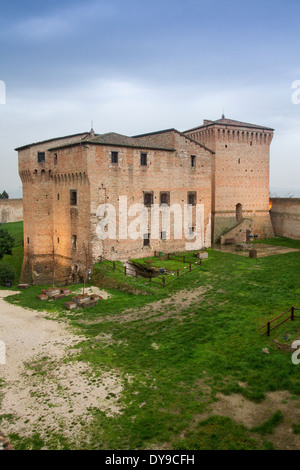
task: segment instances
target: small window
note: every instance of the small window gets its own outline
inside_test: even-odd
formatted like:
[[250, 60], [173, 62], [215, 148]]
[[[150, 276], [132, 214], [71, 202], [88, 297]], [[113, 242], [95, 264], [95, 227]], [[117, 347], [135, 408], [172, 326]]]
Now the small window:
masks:
[[45, 152], [38, 152], [37, 156], [38, 160], [38, 163], [45, 163]]
[[153, 193], [147, 192], [148, 193], [144, 193], [144, 205], [148, 207], [152, 205], [153, 203]]
[[59, 245], [60, 240], [59, 236], [58, 238], [57, 236], [57, 242]]
[[77, 247], [77, 237], [78, 236], [74, 235], [72, 237], [72, 247], [75, 251]]
[[27, 237], [27, 242], [28, 246], [30, 242], [30, 238], [28, 237]]
[[160, 204], [170, 205], [170, 193], [168, 192], [161, 192], [160, 195]]
[[238, 159], [238, 163], [239, 165], [241, 161], [239, 157]]
[[196, 205], [196, 192], [188, 192], [188, 204], [190, 205], [194, 205], [192, 206]]
[[146, 234], [144, 234], [143, 237], [143, 244], [144, 248], [146, 246], [150, 246], [150, 234], [148, 233]]
[[162, 231], [161, 234], [161, 240], [166, 240], [167, 238], [167, 232], [166, 231]]
[[70, 193], [70, 205], [73, 206], [77, 206], [77, 190], [71, 190]]
[[111, 163], [116, 164], [118, 164], [118, 152], [114, 151], [112, 151], [111, 154]]
[[195, 231], [195, 227], [194, 226], [190, 226], [189, 229], [189, 235], [190, 237], [193, 236], [193, 235]]
[[191, 167], [195, 167], [196, 165], [196, 156], [195, 155], [191, 155]]
[[54, 165], [57, 165], [57, 154], [54, 154]]
[[60, 194], [57, 194], [57, 200], [60, 200]]
[[141, 153], [140, 158], [140, 165], [143, 166], [147, 166], [147, 153]]

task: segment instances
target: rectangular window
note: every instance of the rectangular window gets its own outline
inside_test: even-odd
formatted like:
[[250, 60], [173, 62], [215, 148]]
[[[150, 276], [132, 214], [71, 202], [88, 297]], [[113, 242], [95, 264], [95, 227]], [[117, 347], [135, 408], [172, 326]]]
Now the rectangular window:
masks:
[[73, 206], [77, 206], [77, 190], [70, 190], [70, 205]]
[[57, 165], [57, 154], [54, 154], [54, 165]]
[[140, 165], [143, 166], [147, 166], [147, 153], [141, 153], [140, 158]]
[[195, 155], [191, 155], [191, 167], [195, 167], [196, 165], [196, 156]]
[[29, 246], [30, 241], [29, 237], [27, 237], [27, 243]]
[[145, 192], [147, 193], [144, 193], [144, 205], [148, 207], [152, 205], [153, 203], [153, 193], [149, 192]]
[[166, 205], [170, 205], [170, 193], [168, 192], [160, 192], [160, 205], [164, 204]]
[[150, 246], [150, 234], [148, 233], [146, 234], [144, 234], [143, 237], [143, 246]]
[[114, 151], [112, 151], [111, 154], [111, 163], [116, 164], [118, 164], [118, 152]]
[[161, 240], [166, 240], [167, 238], [167, 232], [166, 231], [162, 231], [161, 234]]
[[77, 247], [77, 237], [78, 236], [74, 235], [72, 237], [72, 247], [75, 251]]
[[38, 152], [37, 156], [38, 162], [39, 163], [45, 163], [45, 152]]
[[188, 192], [188, 204], [190, 205], [194, 205], [192, 206], [196, 205], [196, 192]]
[[193, 236], [193, 235], [195, 231], [195, 227], [194, 226], [190, 226], [189, 229], [189, 236]]

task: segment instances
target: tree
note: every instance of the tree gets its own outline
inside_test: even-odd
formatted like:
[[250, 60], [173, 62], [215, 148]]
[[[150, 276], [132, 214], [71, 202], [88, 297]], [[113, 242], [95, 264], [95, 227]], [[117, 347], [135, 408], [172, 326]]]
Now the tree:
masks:
[[1, 284], [5, 283], [5, 281], [12, 281], [14, 280], [16, 276], [14, 268], [6, 264], [1, 264], [0, 267], [0, 280]]
[[9, 197], [8, 193], [4, 190], [2, 193], [1, 195], [0, 193], [0, 199], [9, 199]]
[[15, 241], [14, 239], [9, 233], [6, 229], [0, 229], [0, 260], [2, 259], [4, 255], [12, 255], [12, 250], [14, 246]]

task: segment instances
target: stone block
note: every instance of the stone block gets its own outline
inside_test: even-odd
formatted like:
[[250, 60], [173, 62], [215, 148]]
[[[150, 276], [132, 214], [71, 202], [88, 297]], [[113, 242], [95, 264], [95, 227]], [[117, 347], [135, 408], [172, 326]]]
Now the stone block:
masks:
[[86, 303], [90, 302], [90, 296], [86, 294], [81, 294], [76, 296], [71, 299], [79, 305], [82, 305]]
[[45, 290], [45, 294], [49, 296], [47, 297], [53, 298], [55, 296], [59, 295], [61, 293], [60, 289], [56, 288], [52, 288], [54, 289], [49, 289]]
[[78, 304], [75, 302], [71, 301], [69, 302], [65, 302], [64, 307], [70, 310], [76, 309]]
[[47, 295], [43, 294], [39, 295], [36, 296], [37, 299], [45, 301], [48, 300], [49, 297]]

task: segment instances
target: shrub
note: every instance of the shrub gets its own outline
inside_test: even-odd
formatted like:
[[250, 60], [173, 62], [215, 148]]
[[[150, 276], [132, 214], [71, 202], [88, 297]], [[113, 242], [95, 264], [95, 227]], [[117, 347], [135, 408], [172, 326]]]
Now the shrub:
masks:
[[5, 264], [1, 264], [3, 265], [0, 265], [0, 280], [1, 284], [3, 284], [8, 280], [13, 281], [15, 278], [16, 277], [14, 269], [10, 266]]
[[11, 255], [15, 240], [14, 239], [9, 233], [8, 230], [4, 229], [0, 229], [0, 260], [2, 259], [4, 255]]

